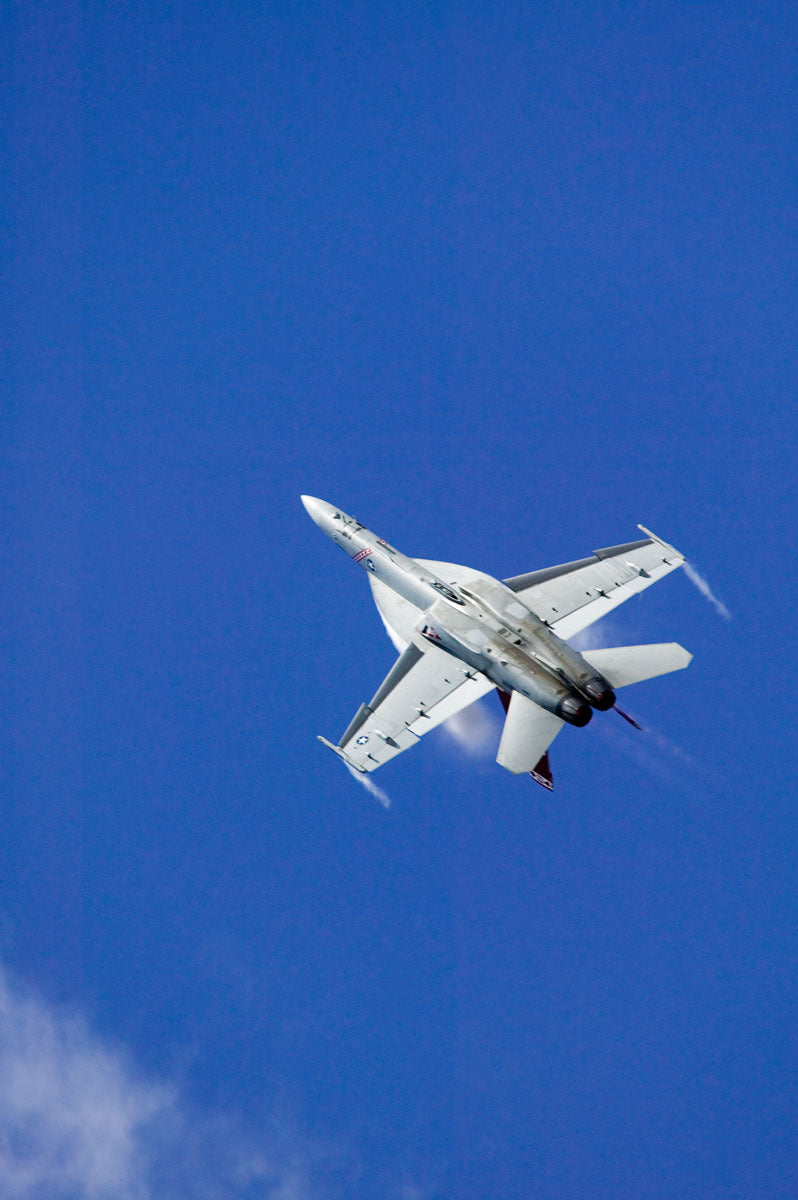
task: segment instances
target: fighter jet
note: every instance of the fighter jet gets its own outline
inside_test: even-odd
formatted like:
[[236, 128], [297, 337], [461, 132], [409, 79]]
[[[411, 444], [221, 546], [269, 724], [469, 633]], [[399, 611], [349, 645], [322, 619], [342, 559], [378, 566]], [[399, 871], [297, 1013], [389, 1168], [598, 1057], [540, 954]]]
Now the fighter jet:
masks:
[[687, 667], [693, 655], [675, 642], [577, 651], [567, 641], [628, 599], [682, 565], [685, 556], [641, 525], [643, 539], [598, 550], [588, 557], [499, 581], [479, 571], [452, 563], [409, 558], [340, 509], [320, 499], [302, 495], [302, 503], [316, 524], [367, 572], [377, 609], [400, 656], [368, 704], [362, 704], [337, 744], [318, 738], [357, 772], [369, 773], [417, 743], [424, 734], [495, 688], [507, 712], [496, 761], [513, 774], [527, 773], [550, 791], [553, 785], [547, 750], [564, 725], [585, 726], [596, 710], [603, 712], [616, 707], [616, 689]]

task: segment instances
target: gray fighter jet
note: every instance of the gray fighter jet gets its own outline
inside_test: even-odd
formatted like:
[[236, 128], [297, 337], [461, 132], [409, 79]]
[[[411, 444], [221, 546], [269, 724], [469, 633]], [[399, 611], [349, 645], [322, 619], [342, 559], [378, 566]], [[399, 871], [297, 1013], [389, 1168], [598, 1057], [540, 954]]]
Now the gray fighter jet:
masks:
[[687, 667], [693, 656], [676, 642], [576, 651], [567, 640], [681, 565], [685, 556], [640, 525], [644, 539], [595, 551], [589, 557], [501, 581], [461, 565], [406, 557], [339, 508], [307, 495], [301, 500], [312, 519], [367, 572], [377, 608], [400, 656], [368, 704], [362, 704], [337, 745], [319, 738], [357, 772], [370, 772], [417, 743], [422, 735], [496, 688], [507, 713], [497, 757], [498, 763], [514, 774], [529, 773], [548, 790], [553, 786], [547, 749], [564, 725], [585, 726], [594, 712], [614, 708], [618, 688]]

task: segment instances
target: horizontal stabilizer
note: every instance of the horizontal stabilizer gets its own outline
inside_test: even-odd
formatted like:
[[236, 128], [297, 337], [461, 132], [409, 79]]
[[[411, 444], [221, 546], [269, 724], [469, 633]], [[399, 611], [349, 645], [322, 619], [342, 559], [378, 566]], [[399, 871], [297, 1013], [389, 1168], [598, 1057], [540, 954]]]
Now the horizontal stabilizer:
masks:
[[692, 654], [676, 642], [586, 650], [581, 651], [582, 657], [592, 666], [597, 669], [613, 688], [619, 688], [682, 669], [686, 668], [692, 659]]
[[562, 727], [563, 721], [518, 692], [513, 692], [510, 702], [496, 761], [513, 774], [531, 773], [536, 769], [546, 751]]

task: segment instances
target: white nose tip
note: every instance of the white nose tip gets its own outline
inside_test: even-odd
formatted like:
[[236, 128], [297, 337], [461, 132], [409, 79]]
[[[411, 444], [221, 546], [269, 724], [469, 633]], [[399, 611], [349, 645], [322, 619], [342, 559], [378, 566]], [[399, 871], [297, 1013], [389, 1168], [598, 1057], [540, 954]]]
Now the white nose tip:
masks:
[[302, 494], [301, 499], [303, 505], [310, 516], [318, 525], [324, 517], [325, 517], [330, 509], [330, 506], [324, 501], [312, 496]]

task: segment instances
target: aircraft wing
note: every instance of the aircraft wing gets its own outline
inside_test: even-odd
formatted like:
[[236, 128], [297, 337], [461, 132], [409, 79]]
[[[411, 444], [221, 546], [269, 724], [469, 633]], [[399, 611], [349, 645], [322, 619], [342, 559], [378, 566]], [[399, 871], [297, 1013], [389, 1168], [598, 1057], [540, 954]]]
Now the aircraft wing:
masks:
[[361, 706], [336, 747], [320, 738], [350, 765], [361, 772], [370, 772], [418, 742], [425, 733], [489, 692], [495, 685], [482, 675], [439, 648], [426, 644], [423, 650], [412, 641], [401, 654], [370, 702]]
[[546, 621], [561, 638], [568, 639], [605, 615], [630, 597], [642, 591], [680, 566], [685, 561], [682, 554], [643, 527], [639, 527], [648, 537], [638, 541], [594, 551], [591, 557], [510, 578], [504, 581], [539, 618]]

